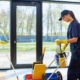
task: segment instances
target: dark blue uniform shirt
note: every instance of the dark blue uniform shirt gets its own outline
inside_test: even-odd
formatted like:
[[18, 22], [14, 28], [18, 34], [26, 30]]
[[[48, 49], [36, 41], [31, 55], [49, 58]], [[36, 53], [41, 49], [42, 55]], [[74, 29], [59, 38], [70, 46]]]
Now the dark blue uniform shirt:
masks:
[[74, 43], [70, 43], [70, 50], [73, 51], [79, 46], [80, 46], [80, 42], [79, 44], [80, 40], [80, 23], [79, 23], [75, 20], [73, 20], [70, 24], [68, 28], [67, 37], [69, 39], [73, 38], [74, 37], [78, 37], [78, 41]]

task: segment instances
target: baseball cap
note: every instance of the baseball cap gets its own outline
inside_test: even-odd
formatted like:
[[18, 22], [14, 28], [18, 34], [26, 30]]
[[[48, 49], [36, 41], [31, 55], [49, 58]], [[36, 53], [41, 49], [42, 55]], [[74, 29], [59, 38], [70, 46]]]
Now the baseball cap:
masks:
[[61, 21], [63, 16], [69, 14], [70, 12], [70, 10], [63, 10], [61, 13], [61, 18], [60, 16], [59, 21]]

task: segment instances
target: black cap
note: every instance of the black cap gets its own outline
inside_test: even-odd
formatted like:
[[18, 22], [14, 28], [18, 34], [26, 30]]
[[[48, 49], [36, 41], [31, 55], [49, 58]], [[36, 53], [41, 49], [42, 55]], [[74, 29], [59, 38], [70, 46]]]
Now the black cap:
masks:
[[70, 12], [70, 10], [63, 10], [61, 13], [61, 18], [60, 16], [59, 21], [61, 21], [63, 16], [69, 14]]

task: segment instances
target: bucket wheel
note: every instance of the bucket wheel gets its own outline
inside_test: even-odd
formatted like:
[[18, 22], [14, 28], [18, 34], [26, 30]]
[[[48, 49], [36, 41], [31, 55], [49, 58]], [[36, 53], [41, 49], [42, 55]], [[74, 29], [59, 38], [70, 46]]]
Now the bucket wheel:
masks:
[[58, 72], [57, 70], [58, 80], [63, 80], [62, 75], [59, 70]]

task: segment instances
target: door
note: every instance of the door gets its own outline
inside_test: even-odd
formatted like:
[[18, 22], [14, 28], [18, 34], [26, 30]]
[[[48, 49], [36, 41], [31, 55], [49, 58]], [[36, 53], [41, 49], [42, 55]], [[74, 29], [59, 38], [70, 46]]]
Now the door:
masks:
[[41, 17], [41, 3], [37, 2], [15, 2], [12, 4], [13, 10], [12, 12], [14, 13], [11, 13], [12, 17], [11, 20], [13, 25], [11, 25], [12, 27], [12, 32], [11, 32], [13, 36], [12, 38], [11, 36], [12, 41], [12, 45], [10, 45], [14, 48], [11, 49], [12, 55], [12, 61], [14, 66], [20, 68], [27, 67], [31, 67], [33, 63], [34, 62], [40, 60], [40, 58], [42, 51], [42, 32], [41, 28], [42, 30], [41, 20], [42, 22]]

